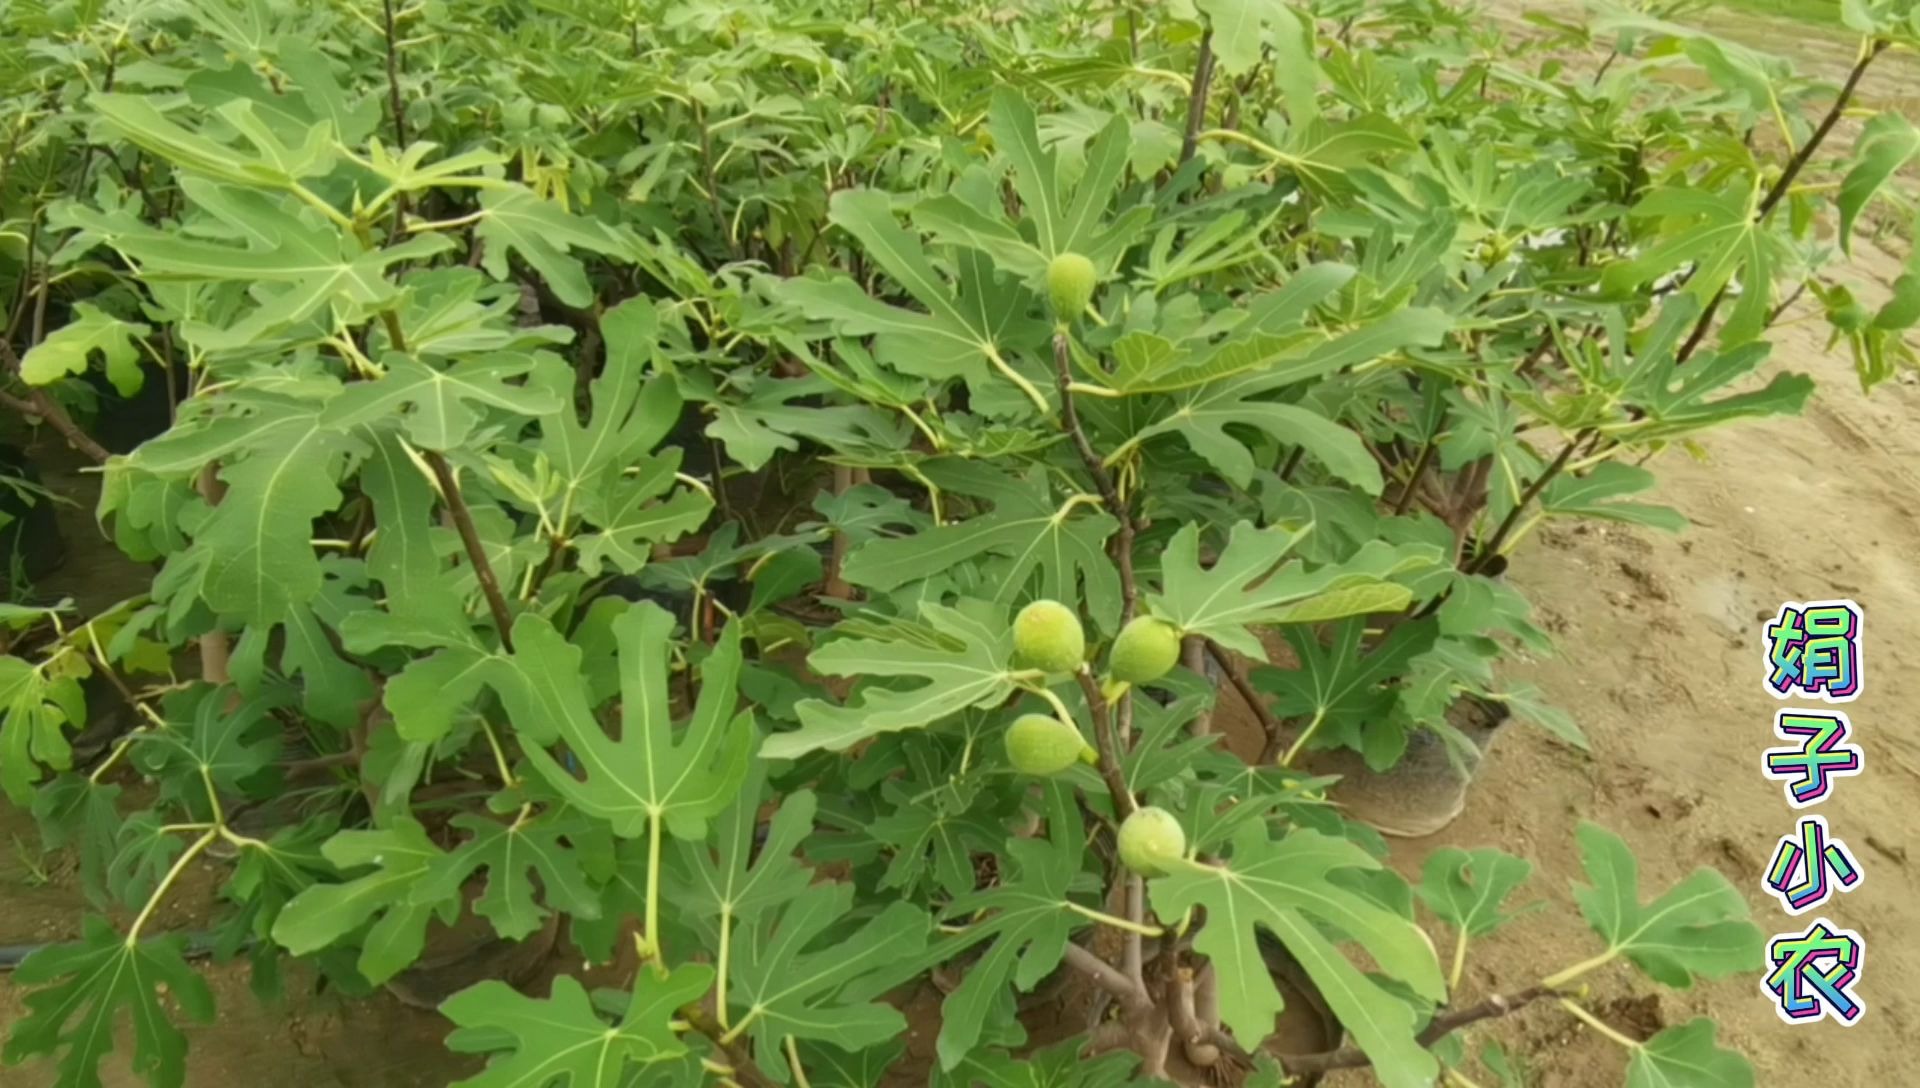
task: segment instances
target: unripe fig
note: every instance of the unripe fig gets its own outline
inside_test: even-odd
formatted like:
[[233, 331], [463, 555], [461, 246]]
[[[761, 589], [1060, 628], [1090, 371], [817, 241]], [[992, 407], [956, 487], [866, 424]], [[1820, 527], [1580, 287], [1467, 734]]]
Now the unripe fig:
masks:
[[1109, 672], [1114, 679], [1133, 684], [1144, 684], [1160, 678], [1173, 668], [1179, 659], [1181, 644], [1179, 632], [1173, 625], [1152, 616], [1137, 616], [1126, 625], [1117, 636], [1109, 653]]
[[1017, 719], [1006, 731], [1005, 741], [1010, 761], [1017, 770], [1025, 774], [1043, 776], [1058, 774], [1084, 758], [1092, 750], [1078, 729], [1054, 717], [1042, 714], [1026, 714]]
[[1158, 807], [1146, 806], [1137, 809], [1123, 821], [1118, 833], [1118, 849], [1121, 860], [1130, 870], [1142, 876], [1154, 877], [1166, 875], [1168, 866], [1182, 858], [1186, 849], [1186, 837], [1180, 823], [1170, 812]]
[[1013, 622], [1014, 649], [1017, 660], [1030, 667], [1053, 673], [1077, 672], [1085, 658], [1085, 636], [1079, 618], [1071, 609], [1057, 601], [1040, 600], [1023, 607]]
[[1053, 258], [1048, 267], [1046, 275], [1049, 298], [1056, 321], [1071, 322], [1085, 311], [1091, 302], [1097, 285], [1097, 273], [1091, 261], [1079, 253], [1065, 252]]

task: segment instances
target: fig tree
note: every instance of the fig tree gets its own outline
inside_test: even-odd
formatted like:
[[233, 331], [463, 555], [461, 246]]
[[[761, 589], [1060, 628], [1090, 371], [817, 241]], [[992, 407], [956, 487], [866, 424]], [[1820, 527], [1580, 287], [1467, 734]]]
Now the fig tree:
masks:
[[1050, 600], [1038, 600], [1023, 608], [1013, 621], [1013, 636], [1016, 659], [1022, 664], [1051, 673], [1075, 672], [1085, 660], [1085, 635], [1078, 616], [1064, 604]]

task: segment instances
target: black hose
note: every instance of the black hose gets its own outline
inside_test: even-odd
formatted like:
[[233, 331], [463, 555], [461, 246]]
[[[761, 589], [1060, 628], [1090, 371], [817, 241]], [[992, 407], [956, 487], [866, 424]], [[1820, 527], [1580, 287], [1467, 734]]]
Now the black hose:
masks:
[[[12, 971], [30, 956], [46, 948], [55, 947], [67, 942], [49, 942], [44, 944], [0, 945], [0, 971]], [[211, 957], [220, 942], [214, 935], [203, 932], [190, 932], [182, 934], [164, 934], [160, 936], [182, 935], [186, 937], [187, 944], [181, 955], [190, 960]], [[248, 938], [240, 945], [240, 950], [245, 950], [253, 945], [253, 938]]]

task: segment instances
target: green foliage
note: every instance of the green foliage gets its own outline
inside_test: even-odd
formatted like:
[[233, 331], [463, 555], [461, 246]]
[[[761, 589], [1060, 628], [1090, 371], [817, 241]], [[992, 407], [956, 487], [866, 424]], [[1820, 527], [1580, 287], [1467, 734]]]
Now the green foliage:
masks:
[[322, 849], [327, 861], [352, 880], [311, 886], [285, 906], [272, 926], [273, 940], [297, 956], [334, 945], [375, 919], [360, 937], [359, 972], [371, 982], [385, 982], [417, 959], [424, 948], [427, 926], [434, 915], [450, 916], [453, 901], [416, 900], [415, 895], [442, 854], [416, 822], [407, 820], [388, 830], [342, 831], [328, 840]]
[[[526, 616], [514, 624], [515, 650], [494, 673], [503, 705], [517, 732], [535, 741], [522, 752], [553, 789], [582, 811], [606, 822], [616, 835], [632, 838], [664, 824], [682, 838], [702, 838], [705, 820], [728, 807], [744, 776], [754, 730], [751, 712], [734, 710], [735, 687], [741, 662], [738, 629], [728, 628], [700, 667], [701, 697], [684, 729], [671, 726], [668, 660], [672, 616], [657, 606], [644, 602], [622, 612], [608, 624], [615, 644], [621, 718], [619, 740], [610, 739], [597, 719], [580, 669], [584, 654], [538, 616]], [[541, 746], [561, 740], [578, 761], [580, 775], [563, 766]]]
[[1761, 953], [1761, 933], [1747, 919], [1745, 900], [1718, 870], [1702, 867], [1654, 902], [1640, 903], [1637, 864], [1625, 842], [1602, 828], [1587, 823], [1577, 833], [1589, 885], [1575, 890], [1575, 897], [1590, 926], [1607, 942], [1606, 958], [1623, 955], [1653, 979], [1673, 988], [1688, 988], [1696, 977], [1712, 979], [1751, 969]]
[[46, 385], [67, 376], [87, 372], [92, 355], [99, 353], [107, 374], [115, 389], [123, 396], [130, 396], [138, 391], [143, 381], [136, 339], [149, 332], [149, 326], [135, 322], [125, 322], [89, 304], [75, 305], [75, 319], [46, 337], [20, 359], [20, 377], [29, 384]]
[[1446, 996], [1446, 985], [1429, 941], [1400, 915], [1335, 880], [1343, 871], [1375, 869], [1379, 863], [1354, 844], [1301, 828], [1275, 842], [1267, 828], [1251, 823], [1235, 834], [1223, 865], [1194, 867], [1151, 882], [1155, 908], [1171, 917], [1197, 906], [1206, 908], [1211, 922], [1196, 935], [1195, 948], [1209, 957], [1221, 979], [1219, 998], [1222, 1021], [1240, 1037], [1259, 1037], [1284, 1006], [1256, 942], [1256, 927], [1265, 928], [1298, 960], [1370, 1058], [1383, 1083], [1393, 1087], [1430, 1084], [1438, 1071], [1433, 1057], [1415, 1041], [1416, 1009], [1351, 963], [1320, 927], [1328, 927], [1365, 948], [1384, 973], [1436, 1004]]
[[1468, 851], [1449, 847], [1435, 852], [1428, 859], [1416, 892], [1431, 911], [1465, 935], [1485, 936], [1513, 919], [1513, 914], [1502, 910], [1503, 902], [1530, 876], [1532, 868], [1529, 862], [1491, 847]]
[[132, 1069], [158, 1088], [178, 1088], [185, 1083], [186, 1038], [173, 1021], [175, 1011], [190, 1022], [211, 1023], [215, 1006], [208, 986], [182, 956], [184, 938], [173, 936], [146, 941], [125, 939], [103, 920], [89, 917], [80, 943], [46, 948], [29, 957], [13, 975], [20, 985], [38, 988], [27, 999], [28, 1015], [14, 1025], [6, 1046], [6, 1060], [13, 1064], [28, 1056], [58, 1054], [61, 1083], [96, 1088], [102, 1083], [97, 1069], [115, 1043], [116, 1026], [123, 1014], [133, 1030]]
[[1685, 1024], [1663, 1030], [1634, 1051], [1627, 1074], [1627, 1088], [1661, 1088], [1698, 1085], [1702, 1088], [1750, 1088], [1755, 1082], [1753, 1068], [1736, 1053], [1716, 1046], [1714, 1022], [1699, 1017]]
[[[597, 1014], [583, 986], [565, 975], [556, 979], [550, 999], [530, 1000], [502, 982], [484, 982], [457, 994], [442, 1006], [442, 1012], [460, 1028], [448, 1043], [455, 1050], [513, 1050], [511, 1056], [492, 1058], [483, 1074], [458, 1082], [466, 1088], [509, 1088], [513, 1086], [563, 1084], [573, 1088], [614, 1088], [626, 1082], [633, 1068], [668, 1061], [688, 1052], [670, 1025], [681, 1005], [694, 1001], [712, 984], [711, 968], [690, 964], [669, 975], [648, 975], [636, 981], [624, 1016], [610, 1028]], [[517, 1047], [493, 1046], [487, 1030], [503, 1032], [517, 1040]]]
[[[1463, 699], [1502, 704], [1582, 748], [1576, 723], [1499, 674], [1512, 647], [1551, 652], [1503, 559], [1547, 519], [1599, 519], [1680, 532], [1685, 513], [1649, 503], [1661, 452], [1715, 428], [1802, 410], [1814, 384], [1770, 358], [1782, 302], [1809, 293], [1869, 388], [1914, 362], [1920, 263], [1870, 298], [1838, 262], [1883, 237], [1920, 143], [1894, 113], [1867, 117], [1851, 150], [1829, 138], [1852, 92], [1677, 22], [1683, 4], [1534, 21], [1525, 38], [1448, 5], [1198, 1], [1130, 8], [1036, 0], [1011, 20], [975, 1], [396, 5], [391, 26], [341, 6], [199, 3], [15, 5], [0, 10], [0, 379], [37, 419], [91, 434], [136, 391], [175, 399], [165, 428], [101, 464], [98, 518], [129, 558], [157, 565], [146, 593], [91, 617], [24, 605], [0, 613], [0, 792], [35, 815], [47, 848], [75, 852], [92, 906], [128, 910], [124, 934], [96, 915], [13, 976], [28, 992], [4, 1060], [49, 1060], [63, 1088], [91, 1085], [125, 1020], [136, 1070], [161, 1086], [190, 1080], [181, 1021], [211, 1016], [207, 989], [154, 919], [190, 871], [217, 882], [216, 957], [247, 954], [262, 981], [291, 956], [346, 993], [396, 980], [464, 918], [518, 940], [560, 918], [586, 960], [638, 954], [634, 978], [595, 996], [564, 974], [543, 999], [485, 981], [448, 1001], [455, 1050], [489, 1057], [474, 1086], [750, 1083], [1123, 1086], [1161, 1075], [1152, 1040], [1179, 1034], [1189, 1061], [1236, 1061], [1271, 1032], [1286, 969], [1320, 992], [1384, 1084], [1424, 1086], [1470, 1051], [1458, 1035], [1427, 1039], [1436, 1008], [1457, 1007], [1468, 947], [1512, 923], [1528, 864], [1495, 848], [1439, 851], [1413, 887], [1294, 757], [1344, 746], [1389, 769], [1420, 729], [1466, 745], [1447, 712]], [[1515, 984], [1573, 1002], [1575, 979], [1621, 957], [1672, 988], [1753, 967], [1758, 938], [1734, 889], [1708, 869], [1644, 903], [1630, 847], [1584, 827], [1578, 904], [1602, 950]], [[1751, 1084], [1752, 1070], [1698, 1020], [1631, 1048], [1628, 1084]], [[1020, 1018], [1064, 973], [1093, 980], [1117, 1012], [1085, 1036], [1036, 1050]], [[1198, 662], [1226, 662], [1273, 725], [1251, 764], [1204, 728], [1221, 680]], [[1911, 3], [1846, 0], [1861, 72], [1888, 48], [1920, 46]], [[947, 987], [931, 1065], [906, 1051], [898, 995], [929, 979]], [[97, 756], [73, 742], [106, 703], [136, 722]], [[1024, 645], [1012, 616], [1045, 600], [1059, 645]], [[1028, 715], [1051, 723], [1053, 759], [1007, 749]], [[1119, 833], [1130, 812], [1164, 815], [1153, 851]], [[1415, 896], [1455, 939], [1446, 964], [1415, 916]], [[174, 679], [197, 646], [206, 675]]]
[[836, 706], [823, 700], [806, 700], [796, 707], [801, 729], [770, 736], [760, 749], [764, 759], [789, 758], [817, 750], [840, 751], [879, 733], [922, 728], [966, 708], [999, 705], [1013, 690], [1012, 633], [1003, 613], [988, 607], [961, 609], [925, 602], [920, 607], [926, 626], [908, 629], [888, 640], [859, 638], [830, 642], [809, 656], [810, 667], [829, 676], [908, 677], [927, 681], [906, 691], [872, 685], [861, 688], [857, 704]]

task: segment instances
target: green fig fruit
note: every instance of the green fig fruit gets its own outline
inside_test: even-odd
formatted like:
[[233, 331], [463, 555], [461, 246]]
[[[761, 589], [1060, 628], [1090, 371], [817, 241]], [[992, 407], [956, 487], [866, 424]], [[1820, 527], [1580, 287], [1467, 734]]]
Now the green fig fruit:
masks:
[[1057, 601], [1039, 600], [1028, 605], [1019, 612], [1013, 623], [1013, 636], [1016, 659], [1024, 665], [1051, 673], [1065, 673], [1077, 671], [1085, 660], [1085, 635], [1078, 616], [1069, 608]]
[[1019, 772], [1037, 776], [1050, 776], [1060, 773], [1082, 759], [1091, 749], [1077, 728], [1054, 717], [1041, 714], [1026, 714], [1017, 719], [1006, 731], [1005, 742], [1010, 761]]
[[1090, 259], [1077, 253], [1065, 252], [1053, 258], [1049, 264], [1046, 275], [1048, 295], [1056, 320], [1065, 323], [1077, 319], [1091, 303], [1097, 284], [1097, 273]]
[[1124, 627], [1115, 639], [1109, 654], [1109, 673], [1114, 679], [1133, 684], [1144, 684], [1158, 679], [1170, 671], [1179, 660], [1181, 645], [1180, 633], [1173, 625], [1152, 616], [1137, 616]]
[[1118, 833], [1119, 856], [1128, 869], [1142, 876], [1155, 877], [1166, 875], [1168, 866], [1182, 858], [1186, 850], [1186, 835], [1176, 817], [1164, 809], [1152, 805], [1137, 809], [1123, 821]]

